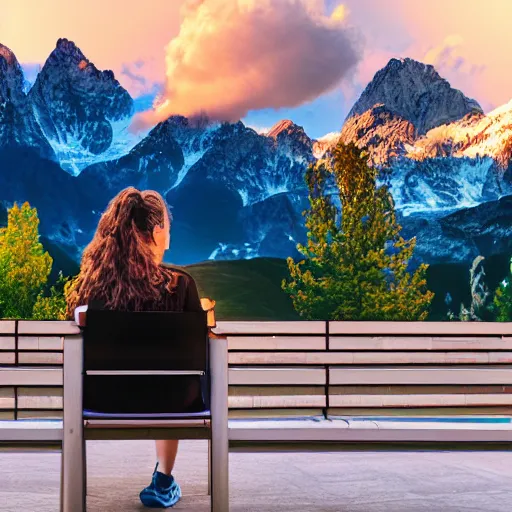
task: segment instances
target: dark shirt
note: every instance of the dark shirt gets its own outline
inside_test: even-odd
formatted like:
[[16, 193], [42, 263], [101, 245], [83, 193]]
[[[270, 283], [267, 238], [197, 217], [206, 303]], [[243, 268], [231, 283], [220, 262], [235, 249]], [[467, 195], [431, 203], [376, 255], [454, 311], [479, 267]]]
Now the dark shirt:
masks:
[[[179, 270], [167, 264], [161, 264], [161, 266], [168, 270], [172, 276], [173, 273], [177, 278], [177, 283], [174, 295], [164, 291], [163, 295], [168, 302], [169, 308], [165, 310], [172, 311], [203, 311], [200, 300], [196, 283], [191, 275], [182, 270]], [[175, 298], [171, 297], [176, 294]]]
[[[197, 286], [192, 276], [180, 269], [176, 268], [162, 262], [161, 267], [165, 269], [168, 275], [168, 279], [162, 288], [161, 300], [156, 303], [154, 301], [146, 303], [141, 309], [143, 311], [166, 311], [179, 312], [194, 311], [199, 312], [203, 311], [200, 301]], [[88, 307], [92, 309], [104, 309], [104, 300], [90, 299]], [[171, 281], [174, 289], [172, 293], [167, 290], [165, 286]]]

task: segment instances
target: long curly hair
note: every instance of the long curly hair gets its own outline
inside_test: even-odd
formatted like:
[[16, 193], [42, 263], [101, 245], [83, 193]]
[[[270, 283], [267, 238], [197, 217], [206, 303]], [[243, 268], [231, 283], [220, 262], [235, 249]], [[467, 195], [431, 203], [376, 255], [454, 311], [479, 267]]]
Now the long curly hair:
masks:
[[93, 239], [83, 252], [79, 275], [66, 286], [67, 317], [72, 319], [76, 306], [88, 304], [92, 301], [101, 301], [106, 308], [125, 311], [158, 310], [164, 293], [173, 293], [176, 284], [173, 273], [156, 262], [151, 246], [155, 242], [152, 231], [157, 226], [164, 227], [166, 211], [171, 220], [166, 204], [161, 195], [154, 191], [142, 191], [129, 187], [118, 194], [110, 203], [100, 219], [97, 230]]

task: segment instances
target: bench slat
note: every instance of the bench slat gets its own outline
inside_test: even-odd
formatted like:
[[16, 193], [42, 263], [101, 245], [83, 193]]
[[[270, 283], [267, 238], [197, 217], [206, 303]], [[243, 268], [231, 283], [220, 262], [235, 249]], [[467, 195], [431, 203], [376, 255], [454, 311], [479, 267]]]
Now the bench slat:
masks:
[[425, 394], [385, 395], [385, 394], [361, 395], [335, 394], [329, 393], [329, 402], [331, 407], [427, 407], [450, 406], [479, 406], [502, 405], [512, 405], [512, 394], [507, 393], [499, 394], [486, 394], [482, 395], [458, 393], [459, 394]]
[[37, 335], [41, 336], [48, 335], [54, 336], [56, 335], [63, 336], [80, 334], [80, 328], [72, 321], [19, 321], [18, 328], [18, 335]]
[[20, 387], [17, 394], [18, 400], [18, 409], [62, 409], [63, 405], [63, 387], [47, 388], [26, 388]]
[[364, 336], [359, 337], [355, 336], [330, 336], [329, 345], [331, 350], [343, 350], [360, 351], [383, 350], [416, 351], [429, 350], [427, 351], [465, 350], [469, 351], [476, 350], [512, 350], [512, 338], [500, 337], [463, 337], [459, 336], [447, 337], [421, 336], [423, 337], [389, 336], [374, 336], [370, 337]]
[[13, 386], [8, 388], [0, 388], [0, 409], [10, 409], [14, 408], [15, 402], [15, 395]]
[[326, 334], [326, 322], [316, 321], [296, 321], [274, 322], [248, 322], [218, 322], [215, 331], [217, 334], [230, 335], [250, 335], [254, 334], [267, 335], [290, 334]]
[[229, 385], [312, 385], [325, 385], [326, 381], [326, 373], [325, 369], [319, 368], [253, 368], [249, 369], [239, 368], [230, 368], [229, 373]]
[[471, 336], [479, 335], [486, 336], [512, 336], [512, 322], [423, 322], [419, 321], [409, 322], [353, 321], [329, 321], [329, 331], [331, 335], [340, 334], [365, 335], [363, 334], [378, 335], [436, 335], [445, 336], [449, 335], [462, 336], [466, 335]]
[[1, 336], [0, 339], [0, 349], [5, 350], [14, 350], [15, 348], [15, 337], [13, 336]]
[[48, 352], [20, 352], [18, 355], [18, 360], [20, 364], [29, 364], [52, 365], [59, 365], [63, 364], [63, 352], [56, 352], [52, 353]]
[[0, 352], [0, 364], [11, 364], [11, 365], [15, 364], [15, 353], [13, 352]]
[[56, 386], [62, 386], [63, 382], [62, 368], [24, 368], [18, 367], [16, 368], [0, 368], [0, 386]]
[[234, 365], [241, 365], [245, 364], [254, 365], [287, 365], [291, 364], [310, 365], [335, 365], [396, 364], [477, 364], [512, 363], [512, 352], [385, 352], [339, 352], [330, 351], [326, 352], [241, 352], [229, 354], [229, 364]]
[[0, 320], [0, 334], [15, 334], [15, 321], [13, 320]]
[[61, 351], [63, 348], [63, 338], [56, 336], [20, 336], [18, 342], [18, 348], [25, 350], [54, 350]]
[[512, 383], [512, 368], [438, 368], [329, 368], [329, 382], [334, 385], [367, 384], [379, 384], [383, 385], [404, 384], [488, 384], [506, 385]]
[[320, 394], [305, 394], [301, 395], [297, 394], [289, 395], [284, 392], [273, 395], [234, 395], [228, 396], [228, 404], [230, 408], [250, 409], [251, 408], [263, 408], [267, 409], [276, 408], [312, 408], [317, 407], [322, 408], [326, 406], [326, 397], [324, 393]]
[[62, 421], [36, 421], [17, 420], [13, 421], [0, 421], [0, 442], [53, 442], [58, 442], [63, 440], [63, 430]]
[[305, 336], [301, 337], [281, 336], [228, 336], [228, 350], [300, 350], [326, 350], [326, 338], [323, 336]]

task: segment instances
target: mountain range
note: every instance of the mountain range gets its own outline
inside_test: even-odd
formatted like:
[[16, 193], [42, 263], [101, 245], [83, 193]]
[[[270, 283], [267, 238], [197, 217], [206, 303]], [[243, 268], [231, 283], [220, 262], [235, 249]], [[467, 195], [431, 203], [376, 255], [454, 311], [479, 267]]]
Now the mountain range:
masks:
[[99, 71], [73, 42], [60, 38], [28, 92], [21, 67], [13, 53], [6, 46], [0, 45], [0, 203], [5, 210], [15, 201], [28, 201], [39, 210], [41, 233], [50, 244], [76, 261], [91, 238], [102, 211], [113, 196], [128, 185], [159, 190], [173, 208], [171, 259], [176, 264], [190, 264], [202, 261], [297, 256], [296, 243], [306, 241], [303, 212], [309, 205], [304, 175], [307, 165], [328, 156], [339, 139], [369, 148], [369, 163], [379, 168], [379, 184], [386, 184], [392, 193], [405, 238], [418, 237], [413, 263], [470, 263], [477, 255], [492, 256], [512, 253], [512, 102], [485, 115], [478, 103], [450, 85], [433, 67], [410, 59], [392, 59], [367, 86], [342, 125], [341, 131], [315, 140], [290, 120], [283, 120], [263, 135], [240, 122], [224, 123], [173, 116], [147, 132], [135, 134], [129, 128], [136, 109], [134, 101], [110, 71]]

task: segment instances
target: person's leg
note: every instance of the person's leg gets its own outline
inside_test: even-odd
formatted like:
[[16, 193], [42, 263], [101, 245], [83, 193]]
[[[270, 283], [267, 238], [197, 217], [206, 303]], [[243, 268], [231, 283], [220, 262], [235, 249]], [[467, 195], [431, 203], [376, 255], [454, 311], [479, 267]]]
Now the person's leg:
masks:
[[171, 474], [173, 470], [177, 454], [179, 440], [157, 440], [156, 443], [157, 460], [159, 464], [158, 471], [167, 475]]
[[141, 502], [147, 507], [171, 507], [179, 501], [181, 497], [181, 489], [179, 485], [171, 474], [175, 463], [178, 447], [178, 440], [156, 440], [156, 446], [157, 458], [158, 462], [153, 473], [151, 484], [140, 493]]

